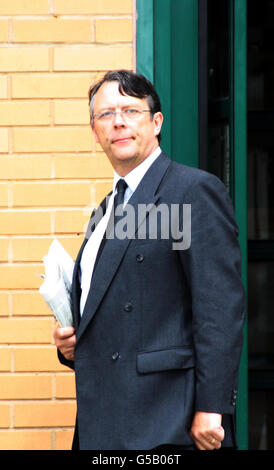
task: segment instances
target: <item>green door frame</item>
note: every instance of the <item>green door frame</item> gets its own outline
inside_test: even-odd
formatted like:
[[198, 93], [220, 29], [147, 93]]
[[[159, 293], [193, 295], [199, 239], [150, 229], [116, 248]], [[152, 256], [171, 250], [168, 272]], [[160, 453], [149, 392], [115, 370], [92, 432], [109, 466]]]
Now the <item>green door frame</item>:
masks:
[[[234, 146], [234, 206], [236, 219], [239, 225], [239, 241], [241, 249], [242, 261], [242, 278], [247, 295], [247, 263], [248, 259], [247, 246], [248, 237], [247, 232], [247, 102], [246, 98], [247, 80], [247, 53], [246, 49], [247, 41], [247, 0], [233, 0], [234, 6], [234, 71], [233, 75], [234, 85], [234, 130], [233, 134]], [[248, 449], [248, 339], [247, 328], [248, 322], [246, 318], [244, 333], [244, 342], [241, 360], [239, 378], [239, 392], [237, 410], [237, 435], [239, 448], [244, 450]]]
[[[137, 72], [143, 74], [153, 82], [161, 98], [164, 117], [161, 148], [173, 159], [193, 167], [199, 167], [199, 132], [198, 33], [198, 0], [136, 0], [137, 16], [136, 41], [136, 64]], [[232, 53], [231, 60], [232, 69], [231, 80], [233, 101], [230, 108], [232, 125], [231, 134], [233, 145], [232, 154], [233, 182], [231, 195], [234, 203], [236, 217], [240, 232], [239, 239], [242, 256], [242, 278], [247, 291], [247, 177], [246, 144], [246, 29], [247, 12], [246, 0], [230, 0], [232, 23], [231, 49]], [[244, 344], [240, 367], [239, 382], [239, 392], [237, 406], [237, 436], [239, 449], [248, 449], [248, 385], [247, 326], [244, 327]]]
[[[197, 7], [193, 8], [196, 3], [191, 0], [156, 0], [137, 0], [137, 12], [136, 63], [138, 72], [143, 74], [153, 82], [161, 98], [164, 121], [162, 132], [162, 148], [172, 159], [191, 166], [198, 167], [199, 154], [197, 134], [198, 130], [198, 96], [196, 91], [198, 84], [198, 38], [196, 33]], [[181, 17], [187, 18], [182, 29], [181, 22]], [[182, 126], [173, 126], [172, 122], [180, 122]], [[179, 53], [182, 60], [176, 60]], [[185, 84], [181, 86], [182, 79]], [[180, 94], [175, 91], [180, 89]]]

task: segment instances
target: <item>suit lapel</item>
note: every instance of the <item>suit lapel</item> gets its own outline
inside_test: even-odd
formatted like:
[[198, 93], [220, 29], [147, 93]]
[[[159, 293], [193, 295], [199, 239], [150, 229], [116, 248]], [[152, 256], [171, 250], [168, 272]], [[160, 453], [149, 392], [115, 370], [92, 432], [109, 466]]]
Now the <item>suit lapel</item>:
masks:
[[[106, 244], [92, 278], [92, 282], [87, 299], [77, 335], [77, 343], [94, 315], [108, 288], [120, 264], [129, 244], [140, 224], [147, 214], [135, 224], [133, 232], [129, 237], [123, 240], [116, 238], [107, 240]], [[159, 185], [171, 161], [163, 152], [151, 166], [145, 175], [130, 199], [128, 203], [132, 206], [135, 212], [135, 219], [137, 222], [138, 208], [139, 204], [152, 205], [157, 203], [159, 197], [156, 193]]]
[[98, 208], [93, 210], [90, 219], [87, 231], [83, 242], [78, 253], [75, 263], [73, 272], [72, 287], [71, 298], [73, 315], [74, 325], [77, 331], [80, 321], [80, 305], [81, 289], [79, 277], [80, 268], [80, 264], [83, 252], [84, 249], [88, 241], [90, 236], [94, 230], [95, 226], [100, 220], [105, 212], [106, 208], [107, 197], [112, 193], [110, 193], [102, 202]]
[[72, 284], [71, 299], [73, 316], [74, 326], [77, 331], [80, 321], [80, 306], [81, 288], [79, 278], [79, 272], [80, 264], [82, 253], [88, 240], [89, 239], [85, 238], [82, 244], [76, 260], [75, 262], [73, 274]]

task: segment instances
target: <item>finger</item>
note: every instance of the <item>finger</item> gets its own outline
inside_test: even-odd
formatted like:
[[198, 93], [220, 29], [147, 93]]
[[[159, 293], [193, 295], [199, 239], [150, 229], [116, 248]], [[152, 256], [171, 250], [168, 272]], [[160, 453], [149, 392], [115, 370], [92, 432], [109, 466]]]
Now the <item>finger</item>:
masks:
[[59, 333], [54, 336], [54, 338], [56, 347], [62, 351], [68, 348], [74, 348], [74, 346], [76, 342], [76, 337], [74, 333], [72, 336], [64, 336], [62, 337]]
[[220, 447], [220, 441], [217, 441], [216, 439], [209, 436], [208, 437], [202, 436], [200, 437], [199, 438], [199, 443], [204, 449], [205, 450], [213, 450]]
[[60, 347], [64, 350], [68, 350], [66, 351], [74, 350], [75, 342], [76, 344], [76, 339], [75, 335], [72, 336], [59, 341]]
[[198, 449], [201, 450], [214, 450], [215, 448], [210, 442], [202, 439], [194, 439], [195, 444]]
[[74, 357], [75, 338], [75, 337], [76, 336], [74, 336], [67, 339], [62, 342], [57, 346], [60, 351], [64, 356], [67, 359], [72, 360]]
[[221, 425], [220, 427], [216, 428], [211, 431], [206, 435], [206, 439], [209, 441], [210, 445], [214, 447], [216, 449], [220, 449], [222, 444], [222, 440], [224, 439], [224, 430]]
[[209, 444], [211, 447], [212, 445], [214, 449], [220, 449], [221, 447], [221, 440], [216, 439], [216, 438], [211, 436], [210, 441], [209, 439]]
[[221, 447], [221, 443], [224, 438], [225, 435], [224, 430], [222, 426], [219, 426], [219, 427], [212, 430], [209, 434], [209, 438], [210, 442], [216, 449], [220, 449]]
[[214, 432], [213, 430], [209, 432], [201, 432], [195, 435], [196, 436], [192, 435], [193, 440], [194, 440], [197, 445], [198, 448], [202, 450], [209, 450], [220, 449], [221, 447], [221, 441], [224, 435], [224, 432], [216, 431]]
[[73, 327], [57, 327], [54, 332], [53, 335], [54, 339], [57, 340], [62, 340], [71, 337], [74, 333], [75, 331]]
[[60, 338], [68, 338], [74, 335], [75, 329], [72, 327], [59, 327], [59, 332]]
[[215, 438], [216, 440], [221, 441], [223, 440], [225, 435], [224, 428], [221, 426], [220, 426], [216, 428], [213, 428], [210, 434], [211, 434], [212, 438]]
[[210, 442], [212, 439], [212, 437], [208, 434], [209, 435], [201, 433], [203, 432], [195, 433], [195, 435], [192, 431], [190, 434], [195, 444], [199, 450], [211, 450], [215, 449], [214, 445]]
[[71, 351], [63, 352], [61, 351], [62, 354], [65, 358], [66, 359], [70, 361], [73, 361], [74, 359], [74, 352], [73, 350]]

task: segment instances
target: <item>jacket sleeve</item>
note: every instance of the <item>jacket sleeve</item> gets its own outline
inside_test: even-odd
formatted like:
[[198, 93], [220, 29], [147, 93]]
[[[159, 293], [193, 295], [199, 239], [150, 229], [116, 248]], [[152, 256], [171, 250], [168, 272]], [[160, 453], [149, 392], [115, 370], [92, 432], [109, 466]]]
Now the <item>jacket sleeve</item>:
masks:
[[232, 203], [222, 182], [214, 176], [203, 171], [187, 193], [187, 203], [191, 205], [191, 243], [189, 249], [180, 251], [180, 256], [192, 296], [192, 305], [193, 337], [196, 360], [196, 391], [195, 410], [220, 413], [233, 413], [235, 409], [235, 401], [237, 392], [238, 370], [242, 346], [242, 332], [244, 320], [245, 302], [244, 288], [241, 279], [241, 263], [239, 246], [237, 237], [238, 229], [234, 216]]

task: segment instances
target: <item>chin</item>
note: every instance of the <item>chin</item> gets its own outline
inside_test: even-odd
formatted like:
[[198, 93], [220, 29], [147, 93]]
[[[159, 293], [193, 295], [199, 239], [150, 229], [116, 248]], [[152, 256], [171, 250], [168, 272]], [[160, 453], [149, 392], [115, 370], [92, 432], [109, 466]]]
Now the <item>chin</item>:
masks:
[[138, 156], [138, 154], [134, 152], [131, 151], [131, 152], [125, 150], [124, 152], [119, 152], [119, 154], [114, 155], [114, 157], [116, 160], [123, 161], [130, 161], [136, 159]]

